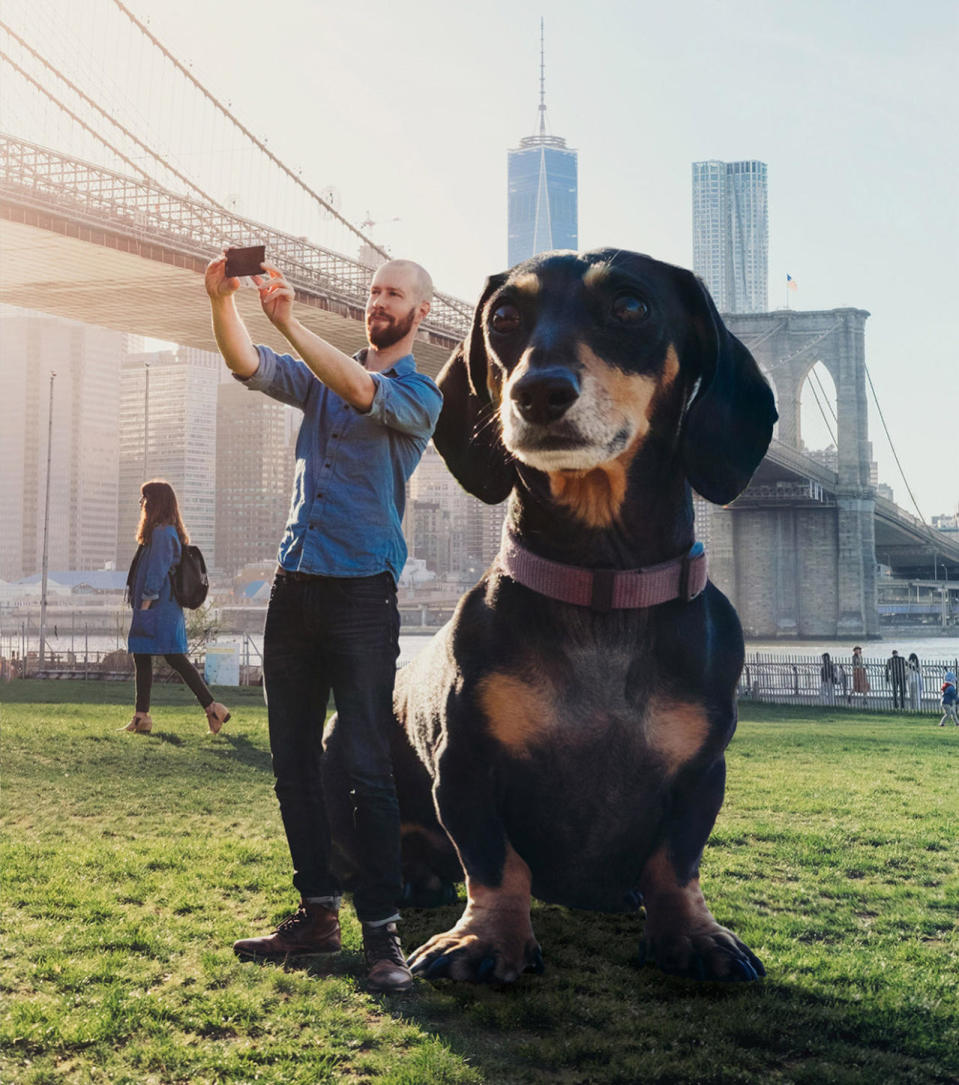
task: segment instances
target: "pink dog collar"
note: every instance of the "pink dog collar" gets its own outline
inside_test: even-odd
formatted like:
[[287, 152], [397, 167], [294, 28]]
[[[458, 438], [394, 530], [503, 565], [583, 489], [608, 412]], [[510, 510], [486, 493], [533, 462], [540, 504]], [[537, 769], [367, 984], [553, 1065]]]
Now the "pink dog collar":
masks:
[[628, 570], [591, 569], [554, 562], [536, 555], [524, 547], [505, 529], [501, 548], [494, 563], [501, 571], [520, 584], [552, 599], [601, 611], [616, 609], [640, 609], [679, 599], [688, 602], [704, 591], [707, 580], [707, 563], [703, 543], [695, 542], [686, 555], [642, 569]]

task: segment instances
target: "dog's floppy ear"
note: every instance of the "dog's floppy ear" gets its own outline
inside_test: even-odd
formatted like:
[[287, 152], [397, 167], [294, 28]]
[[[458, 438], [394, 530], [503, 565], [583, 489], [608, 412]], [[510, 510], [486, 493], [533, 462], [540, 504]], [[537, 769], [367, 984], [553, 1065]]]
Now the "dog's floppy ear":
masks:
[[501, 441], [499, 418], [489, 390], [489, 371], [482, 315], [486, 303], [492, 294], [507, 279], [505, 273], [487, 278], [481, 298], [476, 307], [467, 337], [454, 351], [437, 378], [445, 401], [432, 439], [451, 472], [465, 489], [488, 504], [496, 504], [507, 497], [515, 480], [512, 459]]
[[680, 452], [689, 484], [703, 497], [717, 504], [728, 504], [743, 491], [766, 452], [777, 416], [772, 390], [749, 351], [725, 326], [704, 284], [692, 272], [682, 271], [682, 287], [688, 301], [693, 330], [685, 346], [684, 366], [689, 366], [693, 381], [698, 379], [692, 398], [687, 406], [680, 436]]

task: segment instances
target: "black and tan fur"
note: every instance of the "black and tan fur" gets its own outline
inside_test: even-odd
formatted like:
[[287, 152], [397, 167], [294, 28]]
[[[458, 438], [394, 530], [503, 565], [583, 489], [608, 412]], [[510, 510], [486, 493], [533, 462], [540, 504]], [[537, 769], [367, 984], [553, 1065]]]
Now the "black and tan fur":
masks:
[[[508, 981], [542, 961], [530, 921], [530, 896], [578, 908], [619, 911], [645, 906], [644, 955], [667, 971], [707, 979], [753, 979], [764, 970], [752, 952], [712, 917], [699, 890], [698, 862], [723, 798], [726, 748], [736, 726], [735, 690], [743, 659], [742, 631], [732, 606], [711, 583], [699, 597], [639, 610], [598, 611], [553, 601], [520, 585], [493, 567], [461, 601], [453, 619], [398, 677], [396, 774], [408, 840], [417, 849], [408, 875], [415, 887], [456, 873], [448, 838], [465, 875], [469, 902], [459, 922], [412, 954], [413, 971], [431, 976]], [[509, 497], [508, 525], [526, 548], [553, 561], [596, 569], [638, 569], [685, 554], [694, 540], [690, 485], [712, 502], [728, 503], [742, 491], [767, 448], [776, 414], [770, 389], [747, 350], [726, 330], [701, 282], [688, 272], [630, 252], [548, 253], [487, 281], [468, 336], [440, 374], [445, 403], [434, 441], [463, 487], [490, 504]], [[335, 772], [335, 725], [329, 736], [331, 771]]]

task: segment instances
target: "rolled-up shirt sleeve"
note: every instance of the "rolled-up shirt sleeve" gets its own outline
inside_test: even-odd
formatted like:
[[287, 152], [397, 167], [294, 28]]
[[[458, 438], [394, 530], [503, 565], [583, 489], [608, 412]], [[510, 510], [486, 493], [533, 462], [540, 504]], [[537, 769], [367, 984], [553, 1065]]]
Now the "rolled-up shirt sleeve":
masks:
[[442, 405], [442, 395], [434, 382], [423, 374], [415, 372], [406, 376], [391, 378], [379, 373], [370, 373], [376, 387], [372, 404], [367, 414], [373, 420], [411, 436], [429, 438], [435, 428]]
[[305, 363], [288, 355], [278, 355], [268, 346], [258, 345], [256, 349], [259, 356], [259, 366], [251, 376], [244, 378], [234, 374], [234, 378], [251, 390], [260, 391], [281, 402], [303, 409], [317, 379]]

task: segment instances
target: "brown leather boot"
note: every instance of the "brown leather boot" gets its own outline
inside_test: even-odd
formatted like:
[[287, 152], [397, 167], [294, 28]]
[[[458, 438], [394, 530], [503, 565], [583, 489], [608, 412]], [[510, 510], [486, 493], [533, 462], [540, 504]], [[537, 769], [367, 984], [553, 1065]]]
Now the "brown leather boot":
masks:
[[280, 924], [271, 935], [238, 940], [232, 946], [236, 955], [243, 958], [280, 960], [289, 958], [336, 952], [341, 949], [341, 937], [337, 911], [327, 908], [322, 905], [301, 901], [298, 910]]
[[407, 965], [401, 946], [396, 922], [376, 926], [362, 925], [365, 958], [368, 969], [368, 986], [371, 990], [395, 993], [408, 991], [414, 986], [411, 972]]

